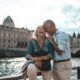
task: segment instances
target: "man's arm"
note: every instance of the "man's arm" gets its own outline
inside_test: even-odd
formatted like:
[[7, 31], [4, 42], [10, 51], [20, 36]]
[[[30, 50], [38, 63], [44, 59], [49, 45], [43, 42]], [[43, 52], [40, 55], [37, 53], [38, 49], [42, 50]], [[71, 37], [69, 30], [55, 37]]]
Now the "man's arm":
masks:
[[48, 39], [52, 45], [55, 51], [60, 55], [64, 54], [63, 53], [63, 50], [60, 49], [57, 44], [52, 38], [52, 35], [48, 35]]
[[50, 40], [50, 42], [52, 45], [55, 51], [60, 55], [64, 54], [63, 53], [63, 52], [58, 46], [54, 40]]

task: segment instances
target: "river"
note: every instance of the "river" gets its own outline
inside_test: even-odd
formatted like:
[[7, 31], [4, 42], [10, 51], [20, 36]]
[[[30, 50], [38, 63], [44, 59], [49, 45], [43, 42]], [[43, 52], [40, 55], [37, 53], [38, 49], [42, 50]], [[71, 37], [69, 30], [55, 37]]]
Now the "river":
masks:
[[[8, 76], [12, 76], [17, 75], [20, 73], [21, 69], [21, 67], [25, 61], [25, 58], [23, 57], [19, 58], [6, 58], [0, 59], [0, 77]], [[73, 67], [80, 66], [80, 58], [72, 58], [71, 62], [72, 60], [72, 65]], [[76, 76], [77, 72], [76, 70], [72, 70], [72, 80], [77, 80], [77, 74]], [[40, 77], [39, 80], [42, 80], [40, 78], [42, 77]]]

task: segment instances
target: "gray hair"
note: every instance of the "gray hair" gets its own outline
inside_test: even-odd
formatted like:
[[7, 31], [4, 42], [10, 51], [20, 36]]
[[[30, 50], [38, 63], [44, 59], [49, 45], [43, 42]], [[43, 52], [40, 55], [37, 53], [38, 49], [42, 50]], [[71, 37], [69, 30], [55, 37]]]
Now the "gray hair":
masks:
[[45, 20], [43, 26], [49, 25], [50, 26], [55, 26], [55, 25], [54, 21], [50, 20], [46, 20], [46, 22]]

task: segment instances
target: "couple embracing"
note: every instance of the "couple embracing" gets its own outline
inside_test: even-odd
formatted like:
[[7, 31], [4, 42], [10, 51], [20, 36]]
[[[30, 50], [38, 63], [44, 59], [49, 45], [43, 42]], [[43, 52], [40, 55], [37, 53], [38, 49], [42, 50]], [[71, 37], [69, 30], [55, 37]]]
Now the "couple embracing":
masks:
[[[27, 73], [29, 80], [37, 80], [37, 72], [41, 72], [43, 80], [51, 80], [52, 75], [53, 77], [53, 79], [56, 80], [71, 80], [71, 69], [72, 71], [71, 64], [71, 59], [70, 46], [70, 42], [69, 35], [56, 29], [55, 23], [51, 20], [46, 20], [43, 24], [43, 25], [37, 27], [36, 31], [35, 32], [35, 38], [31, 38], [33, 39], [31, 40], [30, 41], [27, 48], [26, 59], [29, 60], [30, 60], [30, 62], [27, 68]], [[51, 60], [53, 61], [52, 65], [53, 64], [51, 67]], [[46, 35], [47, 32], [47, 37]]]

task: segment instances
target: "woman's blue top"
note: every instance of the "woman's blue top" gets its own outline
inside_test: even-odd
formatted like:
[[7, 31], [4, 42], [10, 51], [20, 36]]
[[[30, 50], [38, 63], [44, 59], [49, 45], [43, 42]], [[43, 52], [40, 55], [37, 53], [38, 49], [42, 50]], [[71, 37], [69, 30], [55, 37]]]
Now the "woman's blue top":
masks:
[[[53, 55], [54, 57], [54, 49], [50, 46], [52, 46], [50, 42], [49, 42], [47, 38], [46, 38], [44, 42], [42, 47], [40, 47], [35, 39], [32, 39], [29, 43], [27, 48], [27, 52], [26, 57], [30, 56], [28, 55], [35, 57], [45, 56], [48, 55], [52, 56]], [[51, 65], [50, 60], [44, 60], [42, 63], [42, 68], [39, 68], [38, 66], [38, 68], [42, 70], [47, 71], [51, 69]]]

